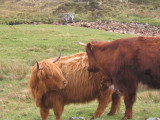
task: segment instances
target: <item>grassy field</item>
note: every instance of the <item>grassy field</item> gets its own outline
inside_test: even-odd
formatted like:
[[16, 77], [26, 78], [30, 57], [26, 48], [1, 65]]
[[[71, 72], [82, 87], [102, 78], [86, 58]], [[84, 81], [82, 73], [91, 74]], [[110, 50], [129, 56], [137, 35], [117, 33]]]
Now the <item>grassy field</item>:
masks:
[[[58, 54], [59, 48], [62, 48], [62, 56], [68, 55], [82, 51], [84, 51], [84, 48], [78, 45], [76, 41], [81, 41], [86, 43], [90, 41], [96, 40], [100, 41], [107, 40], [114, 40], [120, 38], [131, 37], [131, 35], [123, 34], [119, 34], [103, 31], [92, 29], [76, 27], [66, 26], [62, 26], [48, 25], [43, 24], [39, 25], [15, 25], [11, 26], [7, 25], [0, 25], [0, 111], [0, 120], [40, 120], [39, 109], [35, 105], [28, 88], [28, 82], [31, 70], [31, 66], [37, 61], [57, 56]], [[132, 120], [144, 120], [150, 117], [160, 117], [160, 92], [156, 91], [145, 91], [143, 92], [139, 92], [137, 101], [134, 107], [134, 116]], [[94, 112], [97, 106], [97, 102], [94, 101], [88, 104], [80, 104], [72, 105], [65, 106], [65, 110], [62, 119], [66, 120], [70, 117], [77, 116], [81, 117], [85, 117], [85, 120], [89, 120], [89, 119]], [[98, 120], [118, 120], [123, 117], [124, 111], [124, 105], [122, 102], [122, 106], [119, 113], [114, 116], [109, 116], [105, 115], [109, 112], [110, 106], [106, 109], [105, 114], [100, 118], [95, 119]], [[49, 120], [53, 120], [54, 116], [53, 112], [50, 113]]]

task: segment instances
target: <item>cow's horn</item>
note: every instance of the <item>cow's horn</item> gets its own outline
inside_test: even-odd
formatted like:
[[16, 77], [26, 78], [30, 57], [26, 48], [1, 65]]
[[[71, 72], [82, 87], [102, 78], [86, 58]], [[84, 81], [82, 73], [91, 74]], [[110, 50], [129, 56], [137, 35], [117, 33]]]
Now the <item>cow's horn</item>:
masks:
[[36, 60], [37, 66], [37, 70], [41, 70], [42, 68]]
[[87, 44], [80, 42], [78, 42], [79, 45], [84, 46], [85, 46], [86, 48]]
[[59, 56], [52, 61], [52, 63], [54, 63], [60, 59], [61, 55], [61, 48], [60, 51]]

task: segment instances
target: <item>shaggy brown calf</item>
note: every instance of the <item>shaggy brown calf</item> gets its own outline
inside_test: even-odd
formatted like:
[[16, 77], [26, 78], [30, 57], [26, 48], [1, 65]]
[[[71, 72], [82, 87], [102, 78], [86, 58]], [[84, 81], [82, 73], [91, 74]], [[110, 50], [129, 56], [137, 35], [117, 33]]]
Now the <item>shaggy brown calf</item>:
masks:
[[123, 119], [125, 120], [128, 119], [132, 118], [132, 108], [135, 101], [137, 86], [139, 82], [143, 82], [142, 83], [147, 85], [152, 88], [159, 89], [160, 89], [160, 38], [148, 37], [133, 37], [135, 38], [131, 38], [119, 39], [109, 43], [109, 42], [92, 42], [87, 44], [86, 46], [86, 50], [88, 57], [89, 61], [89, 65], [88, 70], [91, 72], [95, 72], [100, 71], [109, 78], [114, 85], [116, 89], [118, 89], [123, 96], [124, 96], [124, 100], [126, 108], [125, 114]]
[[43, 95], [47, 93], [48, 91], [52, 91], [64, 88], [67, 84], [68, 82], [64, 77], [62, 74], [62, 73], [61, 69], [54, 64], [48, 61], [44, 61], [46, 62], [41, 62], [34, 65], [33, 67], [32, 74], [30, 79], [30, 83], [29, 83], [31, 90], [33, 96], [36, 102], [36, 104], [39, 108], [43, 104], [42, 101]]
[[[56, 117], [56, 120], [61, 120], [61, 116], [65, 105], [72, 103], [84, 103], [89, 102], [96, 99], [98, 100], [98, 107], [96, 111], [91, 119], [101, 116], [108, 104], [112, 101], [112, 107], [109, 113], [109, 115], [113, 115], [114, 114], [119, 110], [120, 104], [120, 98], [112, 89], [108, 89], [106, 84], [108, 82], [104, 82], [104, 78], [102, 77], [101, 73], [91, 73], [87, 71], [88, 64], [88, 60], [85, 52], [82, 53], [80, 53], [69, 56], [63, 57], [58, 61], [54, 63], [49, 62], [52, 60], [45, 60], [41, 62], [39, 62], [39, 65], [43, 68], [45, 68], [44, 64], [51, 64], [47, 67], [51, 67], [53, 68], [49, 71], [45, 71], [45, 69], [40, 70], [45, 74], [41, 74], [37, 70], [37, 66], [36, 64], [33, 68], [32, 75], [30, 82], [30, 84], [33, 96], [37, 96], [38, 91], [44, 91], [46, 92], [41, 92], [42, 94], [38, 96], [43, 96], [38, 100], [40, 104], [37, 104], [38, 107], [40, 107], [40, 113], [43, 120], [47, 120], [48, 115], [49, 113], [49, 109], [53, 109], [54, 113]], [[59, 81], [64, 81], [64, 77], [68, 82], [68, 84], [65, 88], [57, 90], [46, 89], [48, 85], [52, 88], [52, 84], [48, 84], [49, 83], [57, 78], [60, 78], [61, 75], [62, 80]], [[49, 76], [48, 77], [47, 72], [56, 71], [54, 70], [62, 71], [63, 74], [60, 74], [58, 77], [57, 74], [53, 74]], [[41, 81], [40, 82], [39, 75], [43, 76], [43, 80]], [[43, 87], [38, 86], [43, 83]], [[37, 102], [36, 97], [34, 97]], [[37, 88], [42, 88], [40, 89]]]

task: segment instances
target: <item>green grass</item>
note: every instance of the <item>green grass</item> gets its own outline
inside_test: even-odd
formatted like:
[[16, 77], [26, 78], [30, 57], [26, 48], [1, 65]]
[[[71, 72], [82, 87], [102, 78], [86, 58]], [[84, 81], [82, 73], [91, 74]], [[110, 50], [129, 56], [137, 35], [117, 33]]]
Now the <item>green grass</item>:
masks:
[[[1, 105], [0, 107], [1, 111], [0, 118], [3, 120], [40, 120], [39, 110], [35, 105], [33, 99], [32, 99], [30, 94], [27, 90], [27, 80], [22, 80], [20, 81], [15, 80], [11, 81], [1, 81], [0, 84], [0, 90], [1, 92], [0, 97], [0, 101]], [[159, 96], [160, 93], [156, 91], [152, 91], [149, 93], [146, 92], [142, 93], [138, 93], [138, 97], [137, 101], [134, 105], [134, 107], [133, 111], [134, 115], [132, 120], [145, 120], [146, 118], [153, 117], [160, 117], [159, 113], [160, 109], [160, 100], [156, 103], [153, 98], [150, 99], [143, 96], [145, 93], [145, 96], [151, 94], [154, 96]], [[76, 116], [77, 117], [85, 117], [85, 120], [88, 120], [95, 111], [97, 106], [97, 102], [96, 101], [86, 104], [73, 104], [65, 106], [65, 109], [62, 118], [63, 120], [67, 120], [70, 117]], [[102, 117], [95, 119], [98, 120], [119, 120], [123, 117], [124, 111], [124, 105], [123, 102], [119, 113], [113, 116], [107, 116], [106, 114], [109, 112], [110, 106], [108, 107], [107, 108], [105, 112], [102, 116]], [[51, 109], [50, 112], [49, 120], [53, 120], [54, 119], [54, 115]], [[142, 97], [141, 98], [141, 99], [138, 98]]]
[[46, 25], [14, 25], [12, 26], [0, 25], [0, 35], [1, 33], [0, 40], [0, 49], [1, 51], [0, 56], [1, 56], [0, 60], [21, 60], [25, 62], [29, 62], [36, 59], [38, 60], [43, 59], [54, 56], [61, 47], [62, 49], [62, 55], [66, 55], [80, 51], [84, 51], [84, 48], [83, 48], [77, 44], [77, 41], [87, 42], [95, 40], [111, 40], [119, 38], [126, 37], [130, 36], [131, 35], [126, 35], [111, 33], [103, 31], [88, 29], [89, 28], [71, 27], [64, 26]]
[[[96, 40], [100, 41], [109, 40], [114, 40], [120, 38], [131, 37], [131, 35], [123, 34], [119, 34], [103, 31], [93, 29], [76, 27], [66, 26], [62, 26], [48, 25], [43, 24], [39, 25], [15, 25], [11, 26], [7, 25], [0, 25], [0, 111], [0, 120], [40, 120], [39, 109], [35, 105], [28, 88], [28, 82], [31, 70], [31, 66], [37, 61], [57, 56], [58, 54], [59, 48], [62, 48], [62, 56], [68, 55], [82, 51], [84, 51], [83, 47], [78, 45], [77, 41], [85, 42], [86, 43], [90, 41]], [[149, 117], [160, 117], [159, 110], [160, 112], [160, 93], [156, 91], [138, 92], [138, 99], [134, 107], [134, 116], [132, 120], [143, 120]], [[70, 117], [76, 116], [83, 117], [87, 120], [89, 119], [96, 109], [98, 103], [94, 101], [88, 104], [73, 104], [65, 106], [65, 111], [61, 119], [66, 120]], [[109, 116], [105, 115], [109, 112], [110, 106], [106, 109], [105, 114], [100, 118], [95, 120], [118, 120], [123, 117], [124, 111], [124, 105], [123, 103], [119, 113], [114, 116]], [[54, 115], [51, 109], [51, 113], [48, 120], [54, 120]]]

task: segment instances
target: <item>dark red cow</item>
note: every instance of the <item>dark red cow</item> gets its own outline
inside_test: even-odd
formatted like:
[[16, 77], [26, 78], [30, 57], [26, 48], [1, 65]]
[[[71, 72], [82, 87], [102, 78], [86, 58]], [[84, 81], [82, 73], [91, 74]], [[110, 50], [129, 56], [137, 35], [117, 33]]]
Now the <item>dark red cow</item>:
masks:
[[120, 93], [124, 96], [124, 100], [126, 108], [125, 114], [122, 120], [126, 120], [132, 118], [132, 108], [135, 101], [137, 86], [139, 82], [143, 82], [142, 83], [147, 85], [152, 88], [159, 89], [160, 89], [160, 38], [156, 37], [135, 37], [131, 38], [120, 39], [110, 42], [92, 42], [87, 44], [86, 46], [86, 50], [89, 60], [89, 65], [88, 70], [91, 72], [95, 72], [99, 71], [103, 72], [106, 76], [109, 76], [111, 81], [114, 85], [116, 89], [120, 91]]

